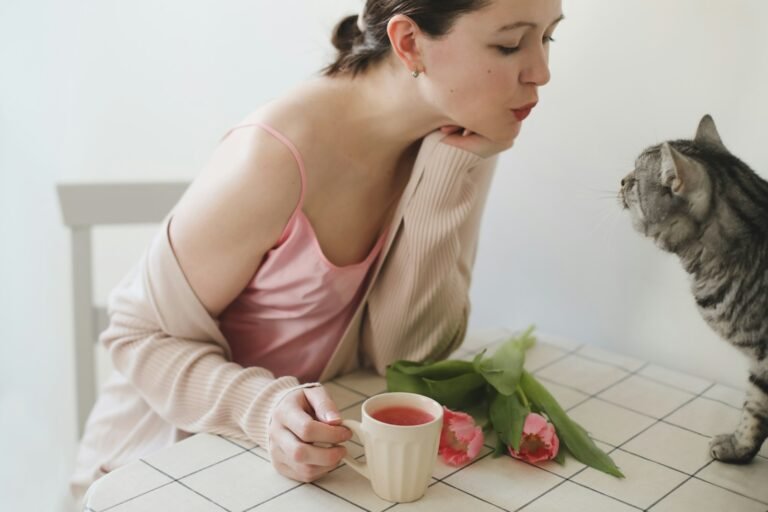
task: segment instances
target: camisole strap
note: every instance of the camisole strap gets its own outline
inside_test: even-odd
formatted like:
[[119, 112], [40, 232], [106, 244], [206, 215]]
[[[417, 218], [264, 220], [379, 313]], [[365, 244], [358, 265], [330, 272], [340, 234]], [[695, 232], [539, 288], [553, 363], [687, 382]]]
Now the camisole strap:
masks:
[[289, 149], [297, 163], [299, 168], [301, 184], [299, 200], [281, 235], [277, 243], [280, 244], [287, 238], [289, 230], [294, 222], [296, 217], [301, 210], [304, 201], [306, 185], [306, 172], [304, 162], [300, 153], [294, 144], [284, 135], [265, 123], [261, 122], [250, 122], [235, 126], [226, 132], [221, 138], [219, 142], [223, 140], [233, 131], [240, 128], [252, 126], [256, 126], [262, 128], [282, 143]]

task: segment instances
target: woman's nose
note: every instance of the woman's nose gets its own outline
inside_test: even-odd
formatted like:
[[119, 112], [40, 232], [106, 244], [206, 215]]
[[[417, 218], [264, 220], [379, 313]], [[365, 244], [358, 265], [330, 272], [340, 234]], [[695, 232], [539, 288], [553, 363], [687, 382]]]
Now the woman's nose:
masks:
[[548, 61], [549, 56], [547, 47], [543, 45], [534, 49], [525, 68], [522, 72], [521, 80], [525, 83], [530, 83], [538, 86], [542, 86], [548, 83], [551, 77]]

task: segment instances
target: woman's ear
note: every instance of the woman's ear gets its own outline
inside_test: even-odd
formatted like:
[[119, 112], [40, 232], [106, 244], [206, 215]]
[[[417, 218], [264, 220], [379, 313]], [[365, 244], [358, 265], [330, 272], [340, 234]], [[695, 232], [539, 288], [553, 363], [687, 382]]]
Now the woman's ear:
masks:
[[424, 72], [422, 55], [418, 43], [419, 38], [422, 37], [422, 33], [418, 26], [410, 17], [403, 15], [395, 15], [389, 21], [387, 27], [387, 32], [394, 54], [403, 65], [409, 72]]

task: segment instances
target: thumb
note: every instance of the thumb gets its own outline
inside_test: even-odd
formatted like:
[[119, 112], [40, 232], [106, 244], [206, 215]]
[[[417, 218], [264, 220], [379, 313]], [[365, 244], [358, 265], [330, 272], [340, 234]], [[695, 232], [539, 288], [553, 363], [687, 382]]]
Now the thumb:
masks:
[[341, 424], [341, 416], [336, 405], [326, 390], [322, 385], [317, 387], [309, 388], [305, 390], [305, 395], [310, 405], [314, 411], [317, 419], [328, 424]]

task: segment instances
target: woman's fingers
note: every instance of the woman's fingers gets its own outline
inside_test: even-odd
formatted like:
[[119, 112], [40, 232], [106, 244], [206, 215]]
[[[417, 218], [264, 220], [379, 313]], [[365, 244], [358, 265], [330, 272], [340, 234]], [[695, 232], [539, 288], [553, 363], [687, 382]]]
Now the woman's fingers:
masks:
[[440, 128], [441, 132], [447, 135], [455, 133], [460, 131], [464, 129], [459, 126], [453, 125], [447, 125]]
[[473, 153], [484, 158], [492, 156], [512, 146], [512, 143], [504, 144], [493, 142], [477, 133], [465, 130], [461, 133], [453, 133], [445, 136], [442, 140], [443, 143], [457, 147]]
[[284, 413], [281, 419], [284, 426], [294, 434], [297, 438], [306, 443], [316, 443], [320, 442], [325, 443], [338, 444], [349, 440], [352, 436], [351, 431], [345, 427], [329, 425], [315, 420], [306, 412], [300, 409], [293, 409]]
[[[306, 443], [323, 443], [338, 444], [349, 440], [352, 436], [351, 431], [345, 427], [339, 426], [341, 419], [338, 409], [328, 393], [323, 387], [305, 389], [301, 392], [285, 398], [278, 406], [273, 416], [276, 421], [291, 431], [297, 438]], [[318, 421], [310, 414], [314, 413], [320, 419], [325, 421]]]
[[293, 467], [280, 461], [273, 461], [273, 463], [278, 472], [282, 475], [297, 481], [308, 483], [316, 480], [327, 474], [328, 469], [305, 465], [301, 467]]
[[333, 424], [341, 424], [341, 416], [336, 405], [328, 393], [325, 387], [319, 386], [317, 387], [304, 389], [304, 393], [306, 398], [313, 410], [317, 419], [326, 423]]
[[275, 435], [275, 441], [283, 455], [283, 462], [288, 464], [295, 468], [304, 465], [317, 466], [315, 469], [327, 471], [336, 467], [347, 454], [346, 448], [342, 446], [320, 447], [310, 444], [302, 442], [291, 432], [284, 428]]
[[[338, 465], [346, 454], [346, 448], [337, 445], [352, 438], [352, 433], [348, 428], [328, 423], [341, 423], [341, 417], [335, 404], [324, 388], [317, 387], [299, 390], [287, 396], [278, 404], [273, 413], [270, 428], [270, 453], [275, 467], [281, 474], [299, 481], [310, 482], [319, 478]], [[324, 443], [328, 446], [316, 446], [312, 443]], [[326, 421], [318, 421], [313, 414]]]

